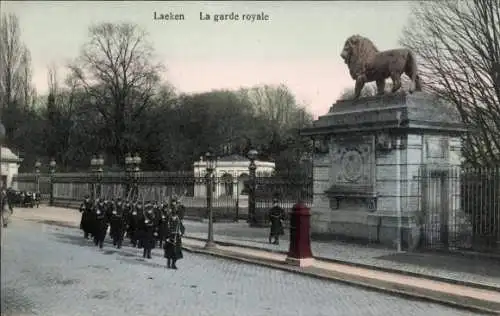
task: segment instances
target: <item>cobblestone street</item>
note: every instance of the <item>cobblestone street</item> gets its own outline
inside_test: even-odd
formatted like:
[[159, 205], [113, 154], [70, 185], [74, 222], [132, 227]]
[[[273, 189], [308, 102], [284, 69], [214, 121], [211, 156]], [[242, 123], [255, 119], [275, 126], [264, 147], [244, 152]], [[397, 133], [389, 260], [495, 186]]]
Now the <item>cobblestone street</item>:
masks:
[[[321, 242], [312, 240], [311, 248], [314, 256], [379, 267], [386, 268], [432, 276], [487, 285], [500, 288], [500, 265], [498, 260], [483, 258], [474, 259], [456, 255], [440, 255], [435, 253], [429, 254], [415, 252], [411, 253], [398, 253], [393, 249], [388, 249], [375, 245], [363, 245], [338, 241]], [[289, 243], [288, 230], [281, 240], [280, 245], [272, 245], [268, 243], [268, 228], [250, 228], [247, 223], [241, 222], [237, 223], [215, 223], [214, 228], [215, 240], [221, 242], [229, 242], [244, 246], [257, 247], [263, 249], [281, 251], [288, 251]], [[206, 239], [208, 224], [205, 222], [185, 221], [187, 236]]]
[[187, 253], [179, 263], [179, 270], [166, 270], [158, 248], [152, 260], [144, 261], [139, 256], [140, 250], [127, 248], [117, 251], [108, 245], [102, 250], [93, 247], [89, 241], [84, 241], [78, 229], [36, 223], [15, 219], [5, 231], [2, 253], [1, 306], [3, 315], [34, 315], [55, 316], [78, 315], [184, 315], [188, 316], [207, 315], [338, 315], [425, 315], [456, 316], [473, 314], [438, 305], [396, 297], [262, 267]]

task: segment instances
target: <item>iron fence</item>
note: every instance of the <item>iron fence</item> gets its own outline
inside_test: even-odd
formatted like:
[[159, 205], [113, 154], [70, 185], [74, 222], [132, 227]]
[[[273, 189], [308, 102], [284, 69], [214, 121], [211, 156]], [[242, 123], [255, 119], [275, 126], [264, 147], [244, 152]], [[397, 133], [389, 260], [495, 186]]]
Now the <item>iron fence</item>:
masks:
[[[119, 197], [149, 201], [164, 201], [174, 195], [180, 197], [185, 208], [185, 217], [200, 218], [207, 218], [207, 192], [206, 179], [201, 175], [196, 175], [191, 172], [139, 172], [134, 174], [123, 172], [111, 172], [95, 173], [56, 173], [52, 175], [38, 175], [38, 185], [43, 198], [48, 199], [52, 196], [54, 206], [77, 207], [86, 196], [99, 196], [106, 199]], [[288, 210], [300, 199], [305, 200], [308, 204], [312, 204], [312, 178], [302, 181], [259, 174], [256, 177], [256, 206], [262, 216], [272, 205], [273, 197], [277, 197], [281, 206]], [[212, 207], [215, 220], [227, 220], [248, 219], [249, 193], [248, 189], [251, 184], [249, 177], [230, 177], [226, 175], [214, 177]], [[36, 174], [20, 174], [14, 177], [14, 185], [19, 190], [36, 191], [37, 185], [37, 179]]]
[[421, 240], [421, 246], [427, 249], [462, 250], [471, 250], [485, 252], [500, 252], [500, 168], [470, 168], [425, 166], [420, 169], [421, 207], [420, 218]]

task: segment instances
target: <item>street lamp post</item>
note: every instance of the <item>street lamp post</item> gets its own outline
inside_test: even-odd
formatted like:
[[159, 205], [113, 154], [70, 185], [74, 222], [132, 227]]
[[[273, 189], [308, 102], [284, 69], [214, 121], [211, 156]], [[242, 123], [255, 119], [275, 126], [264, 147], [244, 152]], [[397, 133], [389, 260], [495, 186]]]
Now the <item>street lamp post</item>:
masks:
[[38, 159], [35, 163], [35, 174], [36, 190], [37, 195], [40, 191], [40, 171], [41, 163]]
[[142, 161], [142, 160], [138, 153], [137, 153], [131, 158], [132, 164], [133, 184], [134, 200], [137, 200], [139, 196], [139, 192], [138, 181], [140, 173], [140, 165]]
[[206, 243], [204, 248], [215, 248], [216, 246], [214, 241], [213, 226], [213, 210], [212, 206], [213, 186], [213, 173], [216, 167], [217, 160], [215, 156], [210, 152], [205, 153], [206, 167], [206, 184], [207, 202], [208, 220], [209, 218], [208, 229], [208, 234]]
[[248, 158], [250, 159], [249, 170], [250, 181], [249, 194], [248, 210], [249, 216], [249, 222], [250, 226], [256, 224], [256, 167], [255, 160], [257, 157], [258, 153], [256, 149], [251, 149], [248, 153]]
[[54, 158], [52, 158], [49, 164], [50, 170], [49, 168], [50, 174], [50, 196], [49, 203], [52, 207], [54, 203], [54, 176], [56, 169], [56, 162]]
[[133, 162], [133, 158], [131, 154], [132, 153], [127, 153], [125, 157], [125, 161], [126, 181], [126, 196], [127, 200], [130, 199], [131, 195], [132, 184], [133, 178], [132, 174], [133, 168], [132, 166]]
[[[6, 130], [5, 127], [1, 121], [0, 122], [0, 150], [3, 145], [4, 139], [6, 134]], [[0, 178], [1, 186], [7, 186], [7, 183], [3, 183], [3, 175], [0, 167]], [[1, 204], [0, 207], [2, 207]], [[4, 208], [0, 209], [3, 210], [3, 209]], [[1, 153], [0, 155], [1, 157]]]
[[92, 198], [95, 199], [99, 197], [101, 197], [101, 185], [103, 170], [104, 163], [104, 159], [102, 155], [97, 156], [95, 154], [91, 160], [91, 169], [95, 176], [95, 181], [93, 187], [92, 194]]

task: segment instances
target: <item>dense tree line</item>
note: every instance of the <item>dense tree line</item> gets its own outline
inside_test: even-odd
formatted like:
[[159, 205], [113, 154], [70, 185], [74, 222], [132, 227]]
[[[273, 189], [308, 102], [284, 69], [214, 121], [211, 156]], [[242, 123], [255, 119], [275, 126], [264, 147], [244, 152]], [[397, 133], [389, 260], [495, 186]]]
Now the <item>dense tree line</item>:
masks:
[[165, 67], [156, 60], [153, 48], [145, 32], [135, 25], [102, 23], [90, 26], [88, 41], [82, 45], [81, 53], [68, 67], [71, 73], [63, 80], [57, 76], [57, 67], [51, 65], [48, 70], [48, 95], [36, 97], [31, 86], [29, 51], [22, 43], [17, 16], [9, 15], [2, 18], [1, 56], [1, 97], [2, 102], [1, 117], [7, 131], [6, 145], [21, 153], [24, 159], [22, 170], [32, 171], [35, 160], [40, 159], [46, 163], [52, 156], [57, 160], [59, 170], [69, 171], [88, 170], [92, 155], [102, 153], [109, 169], [122, 169], [126, 152], [138, 152], [143, 159], [143, 168], [147, 170], [191, 170], [193, 162], [210, 149], [220, 156], [234, 154], [245, 155], [251, 147], [260, 151], [260, 159], [276, 161], [278, 172], [294, 172], [302, 169], [306, 155], [310, 150], [311, 142], [299, 137], [298, 130], [311, 123], [312, 117], [284, 85], [264, 85], [232, 91], [224, 90], [195, 94], [178, 93], [168, 82], [160, 80]]

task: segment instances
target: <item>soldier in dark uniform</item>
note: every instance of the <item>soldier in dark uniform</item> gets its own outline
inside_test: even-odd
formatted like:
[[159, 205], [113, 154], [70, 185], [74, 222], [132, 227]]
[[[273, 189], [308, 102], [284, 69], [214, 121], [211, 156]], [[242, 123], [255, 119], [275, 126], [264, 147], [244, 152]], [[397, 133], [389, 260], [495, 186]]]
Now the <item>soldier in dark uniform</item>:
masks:
[[176, 261], [183, 258], [182, 247], [182, 237], [185, 232], [185, 228], [183, 224], [181, 219], [177, 213], [177, 209], [173, 207], [172, 213], [169, 219], [168, 224], [168, 235], [164, 245], [164, 256], [167, 260], [167, 268], [177, 269]]
[[177, 214], [183, 221], [185, 213], [185, 209], [184, 207], [181, 203], [180, 199], [175, 195], [174, 195], [171, 200], [170, 204], [171, 208], [171, 210], [173, 210], [175, 209]]
[[86, 196], [84, 200], [79, 209], [82, 215], [81, 216], [80, 229], [83, 230], [85, 239], [89, 239], [89, 234], [91, 233], [92, 223], [92, 213], [93, 207], [92, 202], [89, 196]]
[[163, 244], [164, 241], [167, 236], [168, 230], [168, 222], [170, 215], [170, 211], [167, 204], [160, 204], [159, 207], [159, 214], [158, 229], [158, 233], [159, 247], [162, 248]]
[[155, 235], [156, 231], [155, 222], [155, 214], [153, 208], [153, 204], [147, 203], [144, 209], [144, 218], [143, 222], [140, 226], [141, 230], [140, 236], [141, 244], [143, 248], [143, 257], [146, 258], [151, 259], [151, 252], [155, 245]]
[[113, 245], [120, 249], [122, 245], [123, 240], [126, 226], [123, 202], [119, 198], [115, 204], [111, 214], [110, 223], [110, 234], [113, 241]]
[[132, 212], [130, 213], [129, 220], [128, 225], [129, 223], [128, 234], [129, 237], [133, 247], [138, 247], [139, 245], [138, 239], [139, 231], [139, 224], [141, 223], [143, 215], [143, 211], [142, 206], [143, 205], [138, 202], [136, 202], [132, 204]]
[[103, 200], [100, 198], [95, 208], [95, 214], [94, 212], [95, 220], [95, 224], [94, 228], [95, 232], [93, 233], [94, 239], [94, 244], [100, 248], [103, 248], [103, 244], [106, 234], [108, 226], [106, 215], [106, 206]]
[[[269, 243], [279, 244], [279, 237], [284, 234], [284, 230], [283, 223], [285, 219], [285, 211], [280, 207], [278, 203], [279, 203], [278, 199], [273, 199], [273, 207], [269, 210], [268, 214], [268, 218], [271, 224], [270, 229], [269, 239]], [[274, 237], [274, 242], [271, 241]]]

